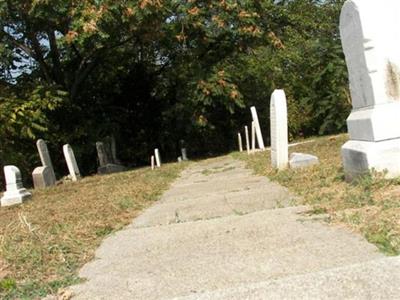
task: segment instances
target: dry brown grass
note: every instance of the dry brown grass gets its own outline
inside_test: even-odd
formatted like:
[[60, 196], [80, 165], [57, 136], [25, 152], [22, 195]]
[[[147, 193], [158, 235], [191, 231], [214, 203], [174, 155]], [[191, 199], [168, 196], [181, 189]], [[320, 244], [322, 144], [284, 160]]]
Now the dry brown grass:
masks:
[[161, 194], [177, 176], [185, 164], [166, 164], [160, 170], [152, 171], [148, 168], [110, 175], [88, 177], [76, 183], [67, 183], [50, 189], [33, 191], [33, 198], [20, 206], [0, 209], [0, 298], [34, 298], [55, 292], [59, 288], [77, 282], [76, 273], [79, 267], [92, 258], [96, 249], [104, 237], [126, 225], [145, 208], [158, 199]]
[[291, 147], [289, 152], [302, 152], [317, 155], [320, 160], [320, 164], [309, 168], [293, 170], [287, 170], [279, 172], [271, 168], [269, 151], [257, 153], [252, 155], [234, 153], [234, 156], [245, 160], [250, 168], [254, 169], [256, 173], [267, 176], [271, 179], [287, 187], [302, 199], [300, 204], [307, 204], [313, 206], [313, 213], [328, 213], [332, 222], [340, 222], [364, 234], [369, 241], [376, 244], [381, 250], [390, 255], [400, 255], [400, 180], [384, 180], [382, 174], [374, 174], [374, 176], [366, 176], [352, 184], [345, 183], [340, 154], [340, 148], [348, 139], [347, 134], [331, 137], [316, 138], [314, 142]]

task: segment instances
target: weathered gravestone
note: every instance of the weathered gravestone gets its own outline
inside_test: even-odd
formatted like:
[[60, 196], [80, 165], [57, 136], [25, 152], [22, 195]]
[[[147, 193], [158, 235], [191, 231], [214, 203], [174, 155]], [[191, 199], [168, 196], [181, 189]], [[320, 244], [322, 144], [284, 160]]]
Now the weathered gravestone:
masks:
[[73, 150], [69, 144], [67, 144], [63, 146], [63, 151], [64, 155], [67, 165], [72, 181], [76, 181], [81, 178], [80, 172], [77, 164], [75, 156]]
[[32, 174], [34, 188], [43, 188], [55, 185], [56, 183], [55, 177], [53, 175], [55, 174], [49, 166], [41, 166], [43, 167], [39, 167], [35, 168]]
[[396, 177], [400, 175], [400, 24], [400, 0], [390, 0], [371, 1], [363, 0], [352, 0], [346, 2], [342, 9], [340, 20], [340, 30], [343, 48], [349, 73], [350, 87], [353, 110], [347, 121], [350, 140], [342, 148], [342, 157], [346, 178], [350, 180], [373, 169], [380, 171], [387, 171], [387, 177]]
[[154, 170], [155, 168], [155, 158], [153, 154], [151, 157], [151, 169]]
[[187, 149], [185, 145], [185, 141], [184, 140], [180, 140], [181, 154], [181, 155], [183, 161], [187, 161], [188, 159], [187, 153]]
[[251, 153], [250, 152], [250, 146], [249, 133], [248, 126], [245, 126], [244, 129], [245, 129], [245, 133], [246, 147], [247, 154]]
[[255, 130], [257, 138], [258, 145], [261, 150], [265, 150], [265, 148], [263, 138], [259, 121], [257, 112], [255, 106], [251, 107], [251, 111], [253, 122], [254, 122]]
[[186, 148], [182, 148], [181, 151], [182, 156], [181, 157], [183, 161], [187, 161], [188, 159], [187, 153], [187, 149]]
[[238, 144], [239, 152], [243, 152], [242, 138], [240, 133], [238, 133]]
[[156, 165], [159, 169], [161, 166], [161, 160], [159, 150], [157, 147], [154, 151], [154, 154], [156, 162]]
[[1, 199], [1, 206], [9, 206], [13, 205], [20, 204], [25, 200], [32, 196], [30, 192], [29, 192], [23, 187], [21, 173], [19, 169], [15, 166], [4, 166], [4, 172], [6, 184], [6, 191]]
[[286, 98], [285, 94], [283, 90], [275, 90], [271, 96], [270, 109], [270, 126], [271, 148], [271, 163], [274, 168], [280, 169], [284, 169], [288, 167], [288, 136], [287, 113], [287, 107]]
[[[56, 184], [56, 178], [54, 170], [50, 156], [46, 142], [42, 139], [39, 139], [36, 143], [41, 162], [43, 167], [48, 167], [45, 172], [46, 174], [45, 173], [46, 179], [42, 182], [46, 183], [46, 187], [51, 186]], [[36, 174], [40, 171], [35, 169], [37, 173], [33, 172]], [[42, 172], [45, 169], [41, 169]]]
[[98, 173], [101, 174], [108, 174], [125, 171], [126, 169], [125, 167], [117, 163], [119, 162], [117, 158], [116, 157], [116, 149], [115, 144], [113, 147], [113, 143], [111, 139], [111, 142], [107, 143], [106, 143], [108, 147], [102, 142], [96, 142], [96, 148], [98, 156], [99, 162]]

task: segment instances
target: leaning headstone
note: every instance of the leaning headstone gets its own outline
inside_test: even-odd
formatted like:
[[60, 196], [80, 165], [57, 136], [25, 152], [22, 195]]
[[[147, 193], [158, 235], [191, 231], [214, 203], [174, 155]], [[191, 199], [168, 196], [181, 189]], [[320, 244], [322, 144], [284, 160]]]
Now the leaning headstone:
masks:
[[156, 162], [156, 165], [159, 169], [161, 166], [161, 160], [159, 150], [157, 147], [154, 151], [154, 154]]
[[255, 107], [251, 107], [252, 120], [253, 118], [256, 133], [258, 145], [261, 150], [265, 150], [265, 148], [263, 138], [259, 121], [257, 112]]
[[290, 168], [301, 168], [310, 166], [314, 165], [319, 164], [319, 160], [318, 157], [309, 154], [299, 153], [292, 153], [290, 157], [289, 164]]
[[24, 203], [22, 202], [32, 196], [30, 192], [29, 192], [23, 187], [21, 173], [19, 169], [15, 166], [10, 165], [4, 167], [4, 172], [6, 184], [6, 191], [1, 199], [1, 206], [9, 206]]
[[51, 159], [46, 142], [42, 139], [39, 139], [36, 144], [38, 150], [42, 165], [48, 167], [48, 170], [46, 170], [46, 175], [48, 178], [48, 182], [51, 183], [49, 186], [54, 185], [56, 182], [56, 178], [54, 170]]
[[385, 171], [388, 178], [400, 176], [400, 42], [400, 1], [394, 0], [367, 1], [362, 0], [346, 1], [342, 9], [340, 20], [340, 31], [342, 43], [348, 69], [353, 110], [347, 120], [347, 124], [350, 139], [342, 148], [342, 157], [346, 178], [349, 180], [366, 173], [373, 169], [380, 172]]
[[288, 167], [288, 136], [287, 113], [287, 107], [286, 98], [285, 94], [283, 90], [275, 90], [271, 96], [270, 109], [270, 125], [271, 135], [270, 133], [271, 141], [271, 161], [272, 167], [282, 170]]
[[155, 158], [153, 154], [151, 157], [151, 169], [154, 170], [155, 168]]
[[39, 167], [35, 168], [32, 174], [34, 188], [44, 188], [55, 185], [56, 183], [55, 176], [54, 178], [53, 173], [50, 167], [46, 166], [41, 166], [43, 167]]
[[113, 155], [113, 149], [112, 142], [108, 145], [111, 145], [110, 147], [106, 148], [103, 142], [96, 142], [96, 148], [98, 156], [99, 161], [98, 174], [108, 174], [120, 172], [124, 171], [127, 169], [125, 167], [114, 162], [119, 161], [116, 159], [115, 152]]
[[248, 126], [245, 126], [245, 134], [246, 144], [246, 148], [248, 155], [250, 152], [250, 148], [249, 135]]
[[238, 142], [239, 152], [243, 152], [242, 138], [240, 133], [238, 133]]
[[63, 146], [63, 151], [64, 155], [67, 165], [72, 181], [76, 181], [81, 178], [80, 172], [77, 164], [75, 156], [73, 150], [69, 144], [67, 144]]
[[256, 149], [256, 140], [255, 125], [254, 120], [251, 124], [251, 137], [252, 151], [255, 151]]

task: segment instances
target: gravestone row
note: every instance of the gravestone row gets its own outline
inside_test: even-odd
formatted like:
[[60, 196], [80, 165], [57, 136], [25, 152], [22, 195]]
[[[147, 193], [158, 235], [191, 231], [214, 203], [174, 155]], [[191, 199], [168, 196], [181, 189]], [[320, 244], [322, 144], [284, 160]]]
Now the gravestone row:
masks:
[[[272, 167], [281, 170], [288, 168], [298, 168], [318, 164], [319, 162], [318, 158], [312, 155], [300, 153], [292, 153], [289, 160], [288, 126], [287, 111], [287, 102], [284, 90], [277, 89], [271, 94], [270, 109], [270, 123], [271, 153], [271, 163]], [[251, 150], [250, 147], [248, 128], [246, 125], [244, 128], [246, 139], [246, 149], [248, 154], [256, 152], [256, 142], [259, 151], [264, 151], [266, 150], [262, 136], [261, 127], [259, 122], [256, 108], [253, 106], [251, 109], [252, 120], [251, 127]], [[239, 131], [238, 136], [238, 141], [239, 151], [243, 152], [241, 135]]]

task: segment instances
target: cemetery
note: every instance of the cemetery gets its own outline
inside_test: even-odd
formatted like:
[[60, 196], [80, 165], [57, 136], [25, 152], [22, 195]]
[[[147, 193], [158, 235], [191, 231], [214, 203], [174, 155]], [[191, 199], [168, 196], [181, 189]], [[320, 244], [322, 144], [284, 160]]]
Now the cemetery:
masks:
[[[64, 0], [53, 7], [40, 3], [23, 6], [14, 14], [14, 3], [0, 6], [3, 18], [0, 69], [3, 74], [0, 81], [0, 299], [400, 299], [400, 177], [400, 32], [399, 28], [400, 2], [390, 0], [264, 1], [253, 3], [234, 1], [191, 2], [147, 1], [83, 3], [79, 7]], [[71, 17], [70, 23], [59, 17], [64, 11]]]

